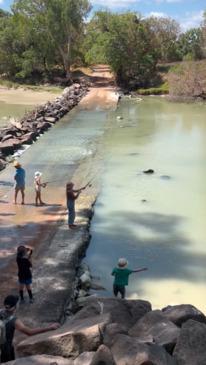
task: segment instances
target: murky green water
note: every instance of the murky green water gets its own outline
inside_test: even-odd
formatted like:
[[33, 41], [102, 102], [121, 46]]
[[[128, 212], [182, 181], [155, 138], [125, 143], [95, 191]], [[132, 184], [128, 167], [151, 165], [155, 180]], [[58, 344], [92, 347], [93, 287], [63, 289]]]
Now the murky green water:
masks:
[[35, 106], [15, 104], [10, 104], [0, 101], [0, 128], [8, 125], [10, 117], [11, 118], [21, 118], [24, 114], [26, 112], [33, 109], [34, 107]]
[[[205, 311], [204, 304], [206, 300], [206, 271], [205, 267], [206, 255], [206, 230], [205, 226], [206, 214], [206, 149], [205, 145], [206, 135], [206, 105], [196, 104], [191, 105], [169, 103], [162, 99], [148, 98], [141, 102], [126, 99], [121, 102], [117, 111], [108, 114], [98, 111], [80, 111], [76, 108], [46, 133], [20, 157], [27, 174], [27, 192], [33, 191], [33, 179], [34, 171], [39, 170], [43, 172], [44, 180], [54, 181], [44, 193], [47, 202], [59, 199], [63, 193], [58, 191], [59, 186], [65, 185], [82, 159], [94, 155], [97, 147], [101, 150], [104, 171], [101, 177], [102, 187], [95, 209], [95, 213], [91, 228], [92, 239], [88, 252], [87, 259], [95, 275], [100, 276], [106, 289], [103, 295], [111, 295], [113, 279], [110, 274], [119, 257], [127, 257], [131, 268], [146, 266], [150, 269], [146, 272], [132, 275], [127, 292], [128, 298], [143, 298], [151, 301], [154, 307], [162, 307], [168, 304], [181, 303], [191, 303]], [[0, 188], [6, 192], [13, 181], [13, 168], [9, 167], [0, 174], [0, 180], [9, 184]], [[155, 174], [149, 176], [141, 172], [150, 168], [155, 169]], [[117, 120], [118, 115], [124, 116], [122, 120]], [[7, 115], [11, 115], [11, 105]]]
[[[129, 267], [134, 268], [146, 266], [150, 269], [146, 272], [131, 275], [126, 297], [133, 298], [143, 298], [152, 302], [153, 306], [159, 308], [169, 304], [182, 303], [191, 303], [205, 311], [206, 293], [206, 183], [206, 105], [196, 104], [191, 105], [170, 103], [162, 99], [148, 98], [141, 102], [126, 99], [122, 101], [117, 111], [109, 115], [107, 125], [104, 144], [104, 173], [102, 177], [102, 189], [96, 205], [95, 212], [91, 228], [92, 238], [88, 252], [87, 259], [95, 275], [100, 276], [106, 289], [103, 295], [111, 295], [113, 278], [110, 274], [119, 257], [126, 257], [129, 261]], [[154, 175], [146, 175], [141, 172], [150, 168], [155, 170]], [[116, 120], [118, 115], [123, 116], [123, 120]]]

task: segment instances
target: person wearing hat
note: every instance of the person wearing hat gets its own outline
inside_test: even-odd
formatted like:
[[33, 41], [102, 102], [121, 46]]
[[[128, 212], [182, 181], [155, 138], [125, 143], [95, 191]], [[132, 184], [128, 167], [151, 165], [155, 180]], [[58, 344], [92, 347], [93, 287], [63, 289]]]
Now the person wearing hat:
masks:
[[14, 162], [14, 166], [16, 169], [16, 173], [14, 177], [15, 182], [16, 180], [15, 192], [14, 203], [17, 204], [17, 197], [20, 190], [22, 197], [22, 204], [24, 204], [25, 196], [25, 192], [24, 194], [25, 188], [25, 171], [21, 166], [21, 164], [17, 161]]
[[127, 268], [128, 264], [128, 261], [124, 258], [120, 258], [118, 261], [117, 267], [114, 268], [111, 274], [112, 275], [114, 276], [113, 291], [113, 292], [116, 298], [117, 297], [119, 292], [121, 294], [121, 298], [124, 299], [125, 297], [126, 291], [125, 286], [127, 286], [128, 285], [129, 275], [136, 272], [139, 272], [147, 270], [147, 268], [143, 268], [132, 270]]
[[34, 177], [35, 192], [36, 194], [35, 199], [35, 203], [37, 207], [38, 205], [38, 200], [40, 205], [44, 205], [45, 203], [42, 201], [41, 196], [41, 187], [44, 187], [45, 188], [47, 184], [46, 183], [42, 183], [41, 180], [42, 173], [38, 171], [36, 171]]
[[77, 226], [74, 224], [75, 218], [75, 201], [79, 196], [82, 190], [83, 190], [87, 187], [85, 186], [77, 190], [74, 190], [74, 184], [71, 182], [70, 182], [66, 184], [66, 194], [68, 213], [68, 225], [71, 230]]
[[29, 336], [38, 334], [57, 329], [61, 325], [58, 323], [54, 323], [46, 327], [42, 328], [32, 328], [25, 326], [21, 320], [17, 318], [15, 314], [18, 304], [18, 300], [19, 300], [18, 296], [10, 295], [5, 298], [4, 303], [4, 309], [0, 310], [0, 317], [1, 323], [5, 324], [5, 341], [0, 345], [1, 363], [11, 361], [15, 359], [15, 353], [13, 343], [13, 341], [15, 330], [17, 330]]

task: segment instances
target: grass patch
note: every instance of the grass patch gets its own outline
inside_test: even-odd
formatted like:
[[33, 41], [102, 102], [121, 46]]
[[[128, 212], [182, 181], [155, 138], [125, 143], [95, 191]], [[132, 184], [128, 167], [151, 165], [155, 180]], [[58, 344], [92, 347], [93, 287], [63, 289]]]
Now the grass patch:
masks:
[[143, 88], [137, 89], [137, 93], [141, 95], [161, 95], [168, 94], [169, 92], [169, 86], [168, 82], [164, 82], [163, 84], [157, 87], [145, 88]]

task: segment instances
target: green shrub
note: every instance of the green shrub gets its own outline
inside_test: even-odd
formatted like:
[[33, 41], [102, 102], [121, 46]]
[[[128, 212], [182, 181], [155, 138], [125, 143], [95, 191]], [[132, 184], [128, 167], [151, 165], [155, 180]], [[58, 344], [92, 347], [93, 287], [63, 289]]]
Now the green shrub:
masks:
[[169, 87], [168, 82], [166, 82], [161, 85], [157, 87], [145, 88], [141, 88], [137, 90], [137, 93], [141, 95], [157, 95], [168, 94], [169, 92]]

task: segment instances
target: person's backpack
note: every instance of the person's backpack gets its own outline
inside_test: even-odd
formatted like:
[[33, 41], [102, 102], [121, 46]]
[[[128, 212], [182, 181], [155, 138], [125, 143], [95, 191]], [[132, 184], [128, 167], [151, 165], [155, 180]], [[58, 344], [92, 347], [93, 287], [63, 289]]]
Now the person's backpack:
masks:
[[14, 317], [13, 314], [12, 316], [5, 318], [1, 318], [0, 316], [0, 346], [5, 344], [6, 342], [6, 324], [11, 321]]

